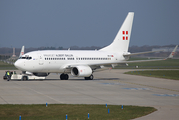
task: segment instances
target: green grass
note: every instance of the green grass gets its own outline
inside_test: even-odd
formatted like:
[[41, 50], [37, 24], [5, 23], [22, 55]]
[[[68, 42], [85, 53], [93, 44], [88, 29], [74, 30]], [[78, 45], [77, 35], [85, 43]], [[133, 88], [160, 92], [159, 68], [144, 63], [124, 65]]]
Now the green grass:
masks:
[[0, 70], [16, 70], [15, 66], [10, 64], [5, 63], [2, 61], [0, 61]]
[[[139, 66], [139, 70], [140, 68], [143, 69], [150, 69], [148, 68], [153, 69], [159, 69], [157, 68], [162, 69], [179, 69], [179, 59], [169, 59], [160, 61], [144, 62], [132, 63], [127, 64], [130, 66], [119, 66], [116, 68], [127, 69], [135, 68], [135, 66]], [[138, 58], [133, 58], [128, 61], [139, 60], [144, 60], [146, 59]]]
[[172, 66], [173, 67], [178, 66], [179, 68], [179, 59], [169, 59], [165, 60], [159, 61], [145, 62], [135, 63], [130, 63], [130, 65], [137, 66], [135, 65], [142, 66]]
[[[48, 107], [45, 107], [45, 103], [44, 105], [0, 105], [0, 119], [3, 120], [13, 120], [18, 119], [21, 114], [21, 120], [50, 120], [62, 120], [66, 119], [66, 114], [68, 114], [68, 120], [87, 120], [88, 118], [88, 112], [90, 115], [90, 119], [93, 120], [127, 120], [137, 118], [151, 113], [155, 111], [156, 111], [156, 109], [151, 107], [128, 106], [124, 106], [124, 109], [121, 109], [121, 106], [115, 105], [108, 105], [108, 108], [105, 107], [105, 105], [81, 105], [53, 104], [48, 105]], [[108, 109], [110, 109], [110, 113], [108, 115]]]
[[144, 71], [133, 71], [127, 72], [124, 74], [138, 75], [151, 77], [155, 77], [168, 79], [179, 80], [179, 70], [148, 70]]

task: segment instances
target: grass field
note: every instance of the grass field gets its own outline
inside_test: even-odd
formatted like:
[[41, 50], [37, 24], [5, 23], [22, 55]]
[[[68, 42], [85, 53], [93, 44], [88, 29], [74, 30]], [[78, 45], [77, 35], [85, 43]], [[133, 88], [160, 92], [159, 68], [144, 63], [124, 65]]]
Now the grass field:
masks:
[[138, 75], [151, 77], [155, 77], [169, 79], [179, 80], [179, 70], [148, 70], [144, 71], [133, 71], [127, 72], [124, 74]]
[[[116, 68], [126, 69], [135, 68], [137, 67], [135, 66], [137, 66], [142, 69], [179, 69], [179, 59], [166, 59], [168, 60], [157, 61], [147, 62], [131, 63], [127, 64], [130, 66], [117, 66]], [[130, 61], [135, 60], [142, 60], [140, 59], [144, 60], [145, 59], [139, 58], [131, 58]]]
[[15, 66], [10, 64], [5, 63], [2, 61], [0, 61], [0, 70], [16, 70]]
[[[45, 107], [45, 103], [44, 105], [0, 105], [0, 119], [3, 120], [13, 120], [18, 119], [21, 114], [21, 120], [65, 120], [66, 118], [66, 114], [68, 114], [68, 120], [87, 120], [88, 118], [88, 112], [90, 115], [90, 119], [93, 120], [127, 120], [132, 119], [146, 115], [156, 111], [156, 109], [151, 107], [147, 107], [129, 106], [124, 106], [121, 110], [121, 106], [115, 105], [108, 105], [107, 109], [105, 105], [71, 105], [55, 104], [51, 104], [47, 106], [49, 107]], [[108, 108], [110, 111], [109, 115], [108, 113]]]

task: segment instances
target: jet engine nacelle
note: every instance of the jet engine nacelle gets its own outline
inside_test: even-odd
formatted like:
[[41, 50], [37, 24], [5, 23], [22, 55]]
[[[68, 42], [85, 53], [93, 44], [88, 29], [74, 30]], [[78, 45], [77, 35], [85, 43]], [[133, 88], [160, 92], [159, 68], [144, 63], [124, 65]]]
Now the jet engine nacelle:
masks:
[[40, 77], [45, 77], [49, 75], [51, 73], [33, 73], [33, 75]]
[[92, 69], [88, 66], [77, 66], [71, 69], [71, 73], [73, 76], [82, 77], [89, 77], [92, 73]]

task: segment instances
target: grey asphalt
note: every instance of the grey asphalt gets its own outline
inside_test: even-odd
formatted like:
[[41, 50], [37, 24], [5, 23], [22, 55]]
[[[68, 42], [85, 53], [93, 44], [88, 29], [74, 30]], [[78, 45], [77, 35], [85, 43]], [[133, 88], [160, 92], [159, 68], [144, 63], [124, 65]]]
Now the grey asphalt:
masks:
[[50, 74], [46, 80], [41, 80], [19, 81], [20, 80], [7, 81], [3, 80], [4, 70], [0, 70], [0, 104], [43, 104], [47, 103], [50, 104], [54, 103], [67, 104], [102, 104], [127, 105], [151, 106], [158, 109], [158, 111], [143, 117], [135, 119], [138, 120], [166, 120], [170, 119], [177, 120], [179, 119], [179, 81], [175, 80], [171, 80], [158, 78], [145, 77], [139, 76], [122, 74], [125, 72], [130, 70], [108, 70], [94, 73], [94, 80], [83, 80], [83, 78], [77, 78], [70, 76], [70, 80], [59, 80], [59, 74]]

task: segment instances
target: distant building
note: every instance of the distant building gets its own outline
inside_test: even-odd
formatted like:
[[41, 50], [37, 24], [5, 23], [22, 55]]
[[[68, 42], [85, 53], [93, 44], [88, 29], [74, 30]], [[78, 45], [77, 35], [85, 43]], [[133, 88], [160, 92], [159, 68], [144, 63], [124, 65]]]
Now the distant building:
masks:
[[16, 57], [15, 52], [15, 48], [13, 48], [13, 53], [12, 58], [15, 58]]

